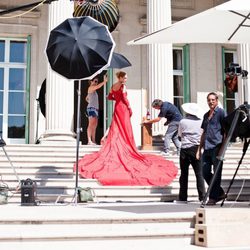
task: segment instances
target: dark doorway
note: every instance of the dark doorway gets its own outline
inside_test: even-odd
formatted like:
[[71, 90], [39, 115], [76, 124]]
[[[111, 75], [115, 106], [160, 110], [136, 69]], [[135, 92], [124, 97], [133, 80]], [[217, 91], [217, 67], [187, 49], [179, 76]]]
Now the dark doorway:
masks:
[[[80, 114], [81, 118], [80, 119], [80, 125], [81, 129], [80, 136], [80, 141], [83, 145], [88, 143], [87, 138], [88, 116], [87, 118], [86, 113], [87, 103], [85, 99], [87, 95], [87, 91], [89, 85], [87, 80], [83, 80], [82, 82], [81, 80], [81, 95]], [[98, 124], [96, 132], [96, 141], [99, 145], [102, 137], [104, 133], [104, 89], [103, 87], [97, 90], [97, 91], [99, 99], [99, 115]], [[78, 89], [78, 81], [75, 81], [74, 88], [74, 130], [76, 133], [77, 115], [77, 107], [78, 97], [77, 93]], [[103, 77], [101, 80], [99, 77], [99, 82], [102, 81]]]

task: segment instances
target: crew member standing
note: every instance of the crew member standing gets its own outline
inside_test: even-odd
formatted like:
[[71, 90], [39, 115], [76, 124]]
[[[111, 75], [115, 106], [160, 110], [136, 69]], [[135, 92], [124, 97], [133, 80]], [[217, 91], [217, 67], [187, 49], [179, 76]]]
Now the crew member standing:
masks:
[[[199, 159], [201, 155], [201, 149], [204, 148], [202, 156], [202, 163], [203, 175], [206, 182], [209, 185], [217, 169], [219, 160], [217, 158], [223, 142], [224, 136], [224, 132], [222, 123], [225, 116], [224, 110], [218, 106], [218, 94], [212, 92], [207, 95], [207, 102], [210, 109], [207, 113], [205, 113], [201, 127], [203, 130], [201, 137], [200, 145], [197, 154], [197, 158]], [[224, 191], [221, 186], [221, 179], [223, 163], [221, 163], [213, 184], [213, 186], [209, 195], [209, 200], [206, 205], [215, 205], [219, 201], [224, 199], [225, 195]], [[212, 171], [212, 165], [213, 167], [213, 174]]]
[[202, 132], [201, 125], [204, 112], [202, 110], [196, 103], [186, 103], [182, 105], [182, 108], [187, 115], [181, 120], [179, 124], [178, 135], [181, 141], [181, 148], [179, 160], [181, 172], [179, 180], [180, 185], [179, 194], [179, 201], [187, 202], [188, 194], [188, 183], [189, 165], [191, 164], [193, 168], [196, 178], [196, 185], [198, 193], [199, 200], [202, 201], [205, 195], [205, 190], [204, 179], [202, 173], [202, 168], [200, 160], [196, 158], [196, 154], [200, 143], [200, 139]]

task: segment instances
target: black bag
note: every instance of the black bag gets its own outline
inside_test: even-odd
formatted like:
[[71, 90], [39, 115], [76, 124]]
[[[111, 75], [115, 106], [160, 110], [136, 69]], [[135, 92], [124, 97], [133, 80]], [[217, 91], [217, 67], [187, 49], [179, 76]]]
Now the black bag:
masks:
[[32, 206], [37, 205], [36, 201], [37, 191], [37, 187], [36, 182], [29, 178], [25, 180], [21, 180], [21, 205], [24, 206]]

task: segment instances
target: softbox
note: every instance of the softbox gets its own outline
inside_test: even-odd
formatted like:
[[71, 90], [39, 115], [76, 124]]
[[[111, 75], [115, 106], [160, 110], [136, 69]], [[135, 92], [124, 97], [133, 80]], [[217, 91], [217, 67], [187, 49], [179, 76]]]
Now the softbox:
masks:
[[245, 138], [249, 138], [250, 136], [250, 105], [248, 104], [244, 104], [240, 106], [235, 110], [234, 111], [224, 118], [223, 125], [226, 135], [227, 135], [230, 129], [234, 118], [237, 111], [239, 111], [239, 116], [230, 141], [233, 142], [235, 142], [237, 137], [238, 137], [243, 140]]

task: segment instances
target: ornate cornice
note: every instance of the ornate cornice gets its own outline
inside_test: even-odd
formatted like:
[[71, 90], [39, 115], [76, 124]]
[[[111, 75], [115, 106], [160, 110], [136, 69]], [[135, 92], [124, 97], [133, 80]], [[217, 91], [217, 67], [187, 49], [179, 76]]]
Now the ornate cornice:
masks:
[[[171, 0], [171, 4], [172, 8], [187, 9], [194, 9], [195, 5], [195, 0]], [[147, 5], [147, 0], [138, 0], [141, 2], [139, 2], [141, 6], [143, 6]]]

